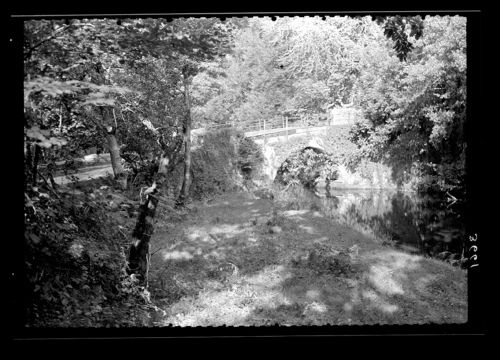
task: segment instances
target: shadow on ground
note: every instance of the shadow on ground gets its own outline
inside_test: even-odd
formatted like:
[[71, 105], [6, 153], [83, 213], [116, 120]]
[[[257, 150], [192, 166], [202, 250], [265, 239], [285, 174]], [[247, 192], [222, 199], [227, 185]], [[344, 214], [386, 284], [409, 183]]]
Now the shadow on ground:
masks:
[[383, 246], [360, 233], [333, 222], [318, 211], [306, 209], [298, 210], [279, 210], [271, 200], [254, 198], [249, 194], [229, 194], [213, 203], [202, 205], [182, 221], [164, 223], [154, 236], [150, 278], [150, 283], [154, 299], [166, 312], [157, 321], [157, 325], [195, 326], [308, 325], [448, 323], [465, 323], [467, 310], [465, 272], [438, 261], [409, 254]]

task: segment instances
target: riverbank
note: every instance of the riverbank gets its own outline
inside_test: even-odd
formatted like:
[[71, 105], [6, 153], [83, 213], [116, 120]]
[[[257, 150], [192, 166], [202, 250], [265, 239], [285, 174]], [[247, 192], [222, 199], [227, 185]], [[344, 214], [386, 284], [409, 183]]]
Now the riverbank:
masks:
[[155, 303], [165, 311], [155, 319], [155, 325], [193, 326], [312, 325], [461, 323], [467, 322], [467, 282], [466, 271], [443, 262], [395, 249], [357, 231], [333, 221], [312, 205], [308, 208], [294, 205], [285, 197], [260, 198], [250, 193], [228, 193], [211, 202], [194, 203], [191, 212], [159, 220], [152, 243], [152, 255], [150, 271], [150, 290]]

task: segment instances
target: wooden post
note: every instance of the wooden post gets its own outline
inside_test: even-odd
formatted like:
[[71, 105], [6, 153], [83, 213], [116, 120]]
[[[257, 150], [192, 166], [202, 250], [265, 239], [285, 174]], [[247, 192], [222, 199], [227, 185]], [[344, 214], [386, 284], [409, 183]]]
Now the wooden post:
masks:
[[264, 137], [264, 144], [266, 144], [266, 121], [264, 117], [263, 121]]
[[286, 140], [288, 143], [288, 117], [285, 117], [285, 121], [286, 125], [285, 124], [286, 128]]
[[176, 203], [176, 206], [184, 206], [189, 194], [189, 189], [191, 182], [191, 129], [192, 125], [191, 110], [191, 103], [189, 91], [189, 76], [186, 70], [183, 74], [184, 90], [184, 94], [186, 106], [186, 110], [184, 128], [184, 144], [185, 148], [184, 157], [184, 174], [181, 192]]

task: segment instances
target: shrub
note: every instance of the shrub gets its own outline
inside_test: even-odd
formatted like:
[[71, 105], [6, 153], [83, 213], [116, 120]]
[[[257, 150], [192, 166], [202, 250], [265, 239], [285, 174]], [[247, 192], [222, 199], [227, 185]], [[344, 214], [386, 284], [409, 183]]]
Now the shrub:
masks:
[[336, 164], [332, 160], [330, 155], [313, 148], [307, 148], [305, 149], [294, 153], [279, 167], [275, 181], [288, 185], [292, 183], [299, 184], [299, 183], [309, 188], [314, 188], [319, 178], [322, 176], [329, 180], [335, 180], [337, 176]]
[[240, 136], [238, 139], [238, 157], [237, 161], [238, 167], [241, 172], [247, 180], [252, 179], [255, 175], [259, 173], [264, 160], [264, 157], [261, 149], [259, 145], [255, 143], [252, 139]]
[[57, 197], [44, 187], [31, 187], [25, 193], [25, 286], [23, 296], [26, 307], [26, 326], [92, 326], [119, 325], [126, 326], [137, 325], [130, 314], [134, 309], [125, 314], [120, 309], [124, 302], [137, 302], [137, 297], [127, 295], [120, 286], [124, 278], [125, 258], [122, 254], [122, 247], [128, 246], [128, 240], [120, 232], [116, 223], [109, 214], [104, 201], [99, 201], [94, 194], [86, 191], [73, 195], [62, 193]]
[[192, 182], [190, 188], [190, 192], [193, 198], [199, 199], [242, 188], [242, 172], [247, 178], [251, 177], [254, 171], [263, 158], [259, 148], [252, 140], [244, 138], [241, 133], [230, 129], [221, 130], [208, 132], [201, 137], [199, 146], [192, 152]]

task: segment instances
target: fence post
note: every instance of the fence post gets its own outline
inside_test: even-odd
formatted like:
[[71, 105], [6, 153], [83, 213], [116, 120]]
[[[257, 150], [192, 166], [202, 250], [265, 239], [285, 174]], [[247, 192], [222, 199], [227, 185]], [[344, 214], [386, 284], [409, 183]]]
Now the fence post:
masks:
[[264, 138], [264, 146], [266, 143], [266, 121], [264, 117], [263, 122]]
[[286, 140], [288, 143], [288, 118], [286, 115], [285, 119], [286, 133]]

